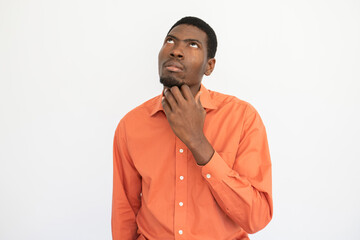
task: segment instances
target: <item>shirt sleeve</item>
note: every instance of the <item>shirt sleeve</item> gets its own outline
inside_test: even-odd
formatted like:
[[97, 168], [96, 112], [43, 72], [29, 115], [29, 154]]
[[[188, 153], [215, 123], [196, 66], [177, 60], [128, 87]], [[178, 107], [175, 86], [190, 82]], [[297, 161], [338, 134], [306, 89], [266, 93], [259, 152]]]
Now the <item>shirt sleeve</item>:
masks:
[[245, 112], [245, 120], [233, 166], [229, 166], [222, 158], [216, 150], [210, 161], [206, 165], [202, 167], [202, 175], [206, 180], [215, 199], [224, 212], [248, 233], [254, 233], [265, 227], [271, 221], [273, 210], [272, 191], [271, 163], [265, 127], [259, 115], [252, 106], [249, 106]]
[[115, 132], [113, 150], [113, 187], [112, 210], [112, 220], [111, 218], [112, 234], [113, 240], [127, 240], [136, 239], [138, 236], [137, 231], [136, 216], [139, 210], [141, 203], [140, 199], [141, 185], [141, 177], [135, 167], [127, 150], [126, 141], [126, 135], [123, 122], [121, 122]]

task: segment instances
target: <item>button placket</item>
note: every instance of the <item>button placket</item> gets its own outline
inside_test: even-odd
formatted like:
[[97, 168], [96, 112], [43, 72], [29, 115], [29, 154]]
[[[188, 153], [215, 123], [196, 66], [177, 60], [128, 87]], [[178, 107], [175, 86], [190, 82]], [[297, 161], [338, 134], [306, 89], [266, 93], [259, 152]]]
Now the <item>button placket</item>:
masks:
[[176, 154], [176, 167], [175, 172], [176, 170], [175, 193], [175, 199], [174, 205], [175, 203], [174, 224], [174, 229], [177, 229], [177, 232], [175, 232], [175, 239], [183, 239], [185, 235], [186, 227], [186, 209], [187, 203], [186, 205], [187, 193], [187, 183], [186, 179], [187, 175], [187, 155], [188, 151], [185, 145], [180, 139], [176, 138], [175, 144]]

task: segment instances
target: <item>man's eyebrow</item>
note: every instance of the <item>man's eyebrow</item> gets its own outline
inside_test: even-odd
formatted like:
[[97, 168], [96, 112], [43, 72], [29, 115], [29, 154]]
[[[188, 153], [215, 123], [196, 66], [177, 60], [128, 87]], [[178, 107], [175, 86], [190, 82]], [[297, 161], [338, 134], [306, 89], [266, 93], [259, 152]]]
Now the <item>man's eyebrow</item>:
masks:
[[202, 44], [199, 40], [195, 39], [186, 39], [183, 41], [188, 42], [196, 42], [200, 44]]
[[166, 38], [170, 38], [169, 37], [174, 39], [177, 40], [178, 40], [178, 38], [170, 34], [169, 33], [166, 37]]
[[[185, 39], [182, 41], [189, 42], [196, 42], [200, 44], [202, 44], [199, 40], [195, 39]], [[176, 40], [180, 40], [178, 38], [170, 34], [168, 34], [166, 38], [170, 37], [171, 38], [175, 39]]]

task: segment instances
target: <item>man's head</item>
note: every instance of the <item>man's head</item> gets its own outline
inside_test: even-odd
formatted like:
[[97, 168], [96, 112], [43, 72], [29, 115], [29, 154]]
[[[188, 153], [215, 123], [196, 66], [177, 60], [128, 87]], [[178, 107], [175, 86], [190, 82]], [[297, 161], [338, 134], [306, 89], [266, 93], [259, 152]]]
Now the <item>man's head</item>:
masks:
[[173, 28], [174, 28], [179, 25], [183, 24], [195, 26], [207, 34], [207, 54], [208, 58], [214, 58], [216, 53], [217, 47], [217, 38], [215, 33], [211, 26], [209, 25], [204, 21], [198, 18], [194, 17], [184, 17], [175, 23], [170, 29], [168, 33], [169, 34]]
[[200, 86], [203, 75], [210, 75], [213, 70], [215, 65], [215, 61], [214, 57], [216, 52], [217, 45], [217, 41], [215, 33], [211, 27], [201, 19], [193, 17], [185, 17], [176, 22], [170, 29], [166, 37], [163, 45], [159, 53], [159, 69], [160, 81], [165, 87], [179, 86], [186, 84], [190, 87], [196, 88]]

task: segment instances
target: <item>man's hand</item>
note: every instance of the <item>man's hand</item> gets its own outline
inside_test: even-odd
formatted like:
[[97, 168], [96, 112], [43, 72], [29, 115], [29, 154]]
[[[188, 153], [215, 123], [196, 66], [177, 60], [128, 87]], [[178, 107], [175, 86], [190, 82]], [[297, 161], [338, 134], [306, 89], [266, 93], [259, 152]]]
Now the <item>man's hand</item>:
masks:
[[178, 138], [189, 148], [198, 164], [203, 165], [209, 161], [214, 152], [213, 148], [207, 140], [203, 132], [203, 130], [206, 113], [201, 104], [200, 97], [201, 92], [198, 92], [194, 99], [190, 88], [185, 84], [181, 86], [181, 91], [176, 85], [170, 89], [165, 89], [162, 104], [169, 123], [173, 131]]
[[181, 92], [177, 86], [175, 86], [170, 89], [165, 89], [164, 93], [164, 97], [162, 103], [164, 110], [170, 125], [175, 134], [182, 142], [189, 147], [192, 144], [199, 142], [203, 134], [203, 130], [206, 113], [202, 106], [200, 102], [200, 91], [194, 98], [188, 86], [184, 84], [181, 88]]

